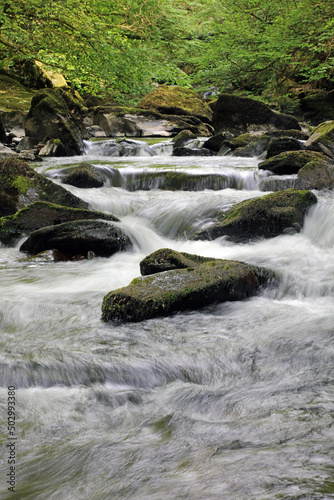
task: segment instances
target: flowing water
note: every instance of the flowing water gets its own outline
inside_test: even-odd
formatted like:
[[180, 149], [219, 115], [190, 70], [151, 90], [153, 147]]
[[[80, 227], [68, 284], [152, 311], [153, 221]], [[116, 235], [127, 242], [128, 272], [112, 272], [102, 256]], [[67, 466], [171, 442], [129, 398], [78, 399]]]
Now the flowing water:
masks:
[[[116, 215], [134, 243], [132, 249], [107, 258], [55, 263], [41, 257], [29, 260], [18, 248], [0, 248], [1, 412], [7, 424], [7, 388], [14, 385], [16, 401], [15, 492], [8, 491], [9, 454], [7, 425], [2, 428], [1, 499], [99, 500], [218, 499], [334, 499], [333, 463], [334, 361], [334, 193], [317, 191], [319, 202], [308, 215], [301, 233], [236, 245], [223, 238], [212, 241], [191, 241], [191, 235], [236, 202], [264, 194], [263, 189], [275, 189], [275, 181], [257, 170], [258, 159], [223, 157], [171, 157], [167, 145], [150, 155], [122, 158], [96, 155], [100, 150], [90, 150], [85, 158], [48, 159], [35, 168], [59, 182], [63, 167], [84, 160], [93, 161], [107, 181], [103, 188], [85, 190], [66, 186], [94, 208]], [[136, 324], [114, 324], [101, 321], [101, 303], [106, 292], [126, 285], [139, 274], [139, 261], [145, 256], [162, 246], [206, 256], [239, 260], [275, 269], [281, 283], [246, 301], [218, 304], [166, 318], [149, 320]], [[167, 171], [178, 175], [176, 185], [165, 183]], [[293, 178], [286, 178], [286, 185], [293, 185]]]

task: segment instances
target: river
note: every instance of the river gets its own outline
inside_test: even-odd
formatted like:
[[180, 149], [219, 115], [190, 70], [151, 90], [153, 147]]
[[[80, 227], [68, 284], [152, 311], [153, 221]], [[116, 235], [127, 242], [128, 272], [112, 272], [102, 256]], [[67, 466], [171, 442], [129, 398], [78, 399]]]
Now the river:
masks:
[[[258, 158], [208, 157], [171, 157], [168, 148], [155, 149], [157, 156], [103, 157], [93, 146], [84, 157], [49, 159], [34, 165], [37, 170], [53, 176], [55, 182], [61, 182], [56, 170], [82, 160], [91, 161], [105, 174], [106, 186], [96, 189], [83, 189], [65, 186], [96, 209], [118, 216], [134, 247], [109, 258], [54, 263], [45, 258], [29, 259], [18, 250], [22, 239], [15, 248], [0, 247], [1, 409], [6, 423], [8, 386], [15, 387], [15, 492], [9, 490], [5, 480], [9, 470], [10, 437], [6, 425], [2, 430], [1, 499], [62, 500], [163, 500], [181, 499], [200, 500], [321, 499], [334, 498], [333, 465], [334, 361], [334, 192], [316, 192], [319, 202], [310, 212], [300, 233], [235, 245], [222, 237], [214, 241], [191, 241], [191, 235], [237, 201], [265, 194], [263, 188], [276, 186], [268, 174], [257, 170]], [[162, 247], [219, 258], [239, 260], [273, 269], [280, 278], [279, 284], [246, 301], [216, 304], [198, 310], [134, 324], [105, 323], [100, 319], [103, 295], [128, 283], [139, 274], [139, 261], [146, 255]], [[169, 171], [185, 174], [179, 190], [158, 189], [162, 184], [149, 183], [150, 174]], [[217, 175], [228, 180], [223, 190], [217, 183]], [[111, 185], [117, 173], [119, 186]], [[285, 179], [286, 185], [293, 183], [293, 177]], [[137, 181], [144, 172], [146, 181]], [[192, 182], [187, 184], [187, 175], [192, 175]]]

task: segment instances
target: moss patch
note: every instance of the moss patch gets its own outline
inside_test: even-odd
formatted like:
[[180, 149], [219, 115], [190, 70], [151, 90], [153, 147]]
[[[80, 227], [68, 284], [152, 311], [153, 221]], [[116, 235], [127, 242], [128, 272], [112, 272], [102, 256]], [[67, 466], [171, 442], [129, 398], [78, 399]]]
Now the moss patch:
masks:
[[27, 89], [23, 86], [16, 80], [4, 75], [0, 75], [0, 111], [8, 112], [11, 111], [19, 111], [23, 112], [28, 113], [34, 93], [33, 91]]

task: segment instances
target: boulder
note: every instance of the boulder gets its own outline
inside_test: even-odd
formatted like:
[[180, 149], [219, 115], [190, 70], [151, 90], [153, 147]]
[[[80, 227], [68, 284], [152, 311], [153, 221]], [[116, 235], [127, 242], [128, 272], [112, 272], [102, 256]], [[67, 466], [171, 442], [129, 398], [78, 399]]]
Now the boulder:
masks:
[[67, 156], [79, 155], [83, 153], [84, 149], [83, 139], [88, 137], [85, 127], [82, 121], [80, 101], [68, 91], [61, 89], [45, 89], [36, 93], [31, 102], [31, 107], [27, 119], [25, 129], [26, 136], [31, 137], [39, 142], [46, 143], [49, 141], [60, 141], [64, 149], [63, 154]]
[[62, 187], [54, 183], [40, 174], [34, 171], [27, 163], [15, 158], [10, 158], [0, 161], [0, 217], [14, 214], [24, 207], [36, 201], [50, 201], [67, 207], [88, 209], [88, 204], [77, 197]]
[[280, 154], [271, 158], [265, 160], [258, 165], [258, 169], [271, 171], [275, 175], [290, 175], [297, 174], [300, 169], [305, 165], [310, 162], [319, 160], [324, 161], [331, 162], [323, 153], [319, 153], [311, 151], [288, 151]]
[[102, 187], [104, 183], [98, 172], [93, 165], [84, 162], [73, 169], [64, 177], [62, 183], [72, 185], [81, 188], [95, 188]]
[[212, 120], [213, 125], [216, 133], [227, 131], [231, 132], [235, 134], [240, 134], [244, 132], [259, 131], [265, 132], [277, 129], [301, 129], [297, 120], [291, 116], [274, 112], [266, 105], [256, 100], [245, 97], [227, 94], [221, 94], [218, 98], [215, 104]]
[[1, 117], [0, 115], [0, 143], [6, 144], [7, 140], [7, 136], [5, 130]]
[[185, 143], [193, 139], [196, 139], [196, 135], [192, 132], [190, 130], [184, 129], [186, 130], [182, 130], [176, 137], [174, 137], [172, 141], [174, 145], [174, 149], [175, 148], [183, 147]]
[[105, 320], [137, 322], [155, 317], [171, 315], [176, 312], [187, 310], [196, 310], [206, 305], [217, 302], [241, 300], [249, 297], [257, 293], [262, 285], [266, 285], [273, 275], [270, 271], [237, 261], [219, 260], [212, 259], [194, 266], [181, 269], [175, 269], [157, 273], [152, 275], [135, 278], [128, 286], [110, 292], [104, 297], [102, 307], [102, 318]]
[[268, 145], [267, 149], [267, 153], [266, 157], [269, 158], [276, 156], [281, 153], [288, 151], [298, 151], [304, 149], [303, 143], [298, 140], [293, 138], [287, 137], [276, 137], [271, 139]]
[[[0, 145], [0, 160], [2, 160], [8, 158], [15, 158], [17, 155], [17, 153], [10, 148], [6, 146], [4, 146], [1, 142]], [[1, 190], [1, 186], [0, 188]]]
[[311, 191], [301, 190], [289, 189], [284, 191], [280, 191], [257, 198], [244, 201], [235, 205], [230, 209], [223, 213], [218, 223], [216, 223], [198, 232], [193, 238], [202, 240], [213, 239], [223, 236], [228, 236], [232, 241], [243, 242], [255, 238], [267, 238], [276, 236], [283, 233], [286, 228], [291, 227], [296, 223], [302, 226], [305, 215], [310, 207], [317, 202], [317, 198]]
[[317, 127], [313, 130], [311, 135], [305, 144], [306, 149], [321, 152], [325, 154], [331, 158], [334, 158], [334, 121], [330, 121], [322, 123]]
[[194, 267], [202, 263], [217, 260], [213, 258], [209, 258], [183, 252], [179, 252], [168, 248], [164, 248], [154, 252], [143, 259], [140, 263], [140, 271], [142, 276], [153, 274], [160, 272], [176, 269], [180, 269]]
[[208, 149], [209, 149], [214, 152], [218, 153], [220, 150], [224, 142], [225, 141], [233, 138], [233, 135], [229, 133], [219, 133], [209, 138], [202, 146]]
[[316, 126], [323, 122], [328, 120], [332, 120], [334, 115], [334, 97], [332, 92], [327, 92], [318, 90], [313, 92], [306, 95], [300, 99], [300, 108], [304, 115], [304, 119], [310, 123], [314, 126]]
[[91, 251], [97, 256], [108, 257], [119, 251], [123, 250], [130, 245], [130, 241], [128, 237], [122, 229], [109, 222], [105, 221], [93, 220], [88, 219], [86, 220], [78, 220], [45, 227], [31, 233], [27, 240], [20, 246], [20, 251], [34, 255], [47, 250], [51, 250], [55, 249], [62, 254], [69, 258], [79, 255], [87, 257]]
[[314, 153], [313, 158], [298, 171], [297, 179], [294, 186], [298, 189], [334, 189], [334, 161], [324, 155], [319, 154], [319, 156], [315, 157], [316, 153]]
[[194, 91], [190, 89], [177, 86], [160, 85], [141, 100], [137, 105], [137, 108], [153, 110], [165, 115], [187, 115], [196, 117], [205, 122], [210, 123], [212, 118], [212, 112], [210, 108], [202, 97]]
[[181, 147], [177, 147], [173, 149], [173, 151], [172, 155], [175, 156], [211, 156], [216, 154], [212, 151], [208, 149], [204, 148], [195, 148]]
[[43, 227], [55, 225], [76, 220], [84, 220], [88, 219], [93, 220], [98, 220], [118, 221], [117, 217], [99, 212], [87, 210], [70, 208], [42, 201], [39, 201], [25, 207], [13, 215], [0, 218], [0, 241], [7, 245], [16, 243], [17, 239], [29, 234], [34, 231]]
[[248, 144], [241, 147], [238, 147], [230, 153], [231, 156], [240, 157], [257, 157], [263, 154], [266, 150], [271, 139], [268, 135], [263, 134], [259, 136], [251, 136]]

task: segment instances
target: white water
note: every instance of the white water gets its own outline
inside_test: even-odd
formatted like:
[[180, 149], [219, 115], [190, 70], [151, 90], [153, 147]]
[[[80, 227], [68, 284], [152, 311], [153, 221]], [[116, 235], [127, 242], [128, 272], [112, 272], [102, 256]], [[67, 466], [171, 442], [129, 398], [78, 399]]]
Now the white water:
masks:
[[[253, 179], [248, 188], [195, 191], [130, 191], [117, 187], [82, 190], [68, 186], [70, 190], [90, 203], [92, 207], [118, 216], [134, 244], [132, 250], [117, 254], [108, 259], [56, 263], [41, 259], [29, 260], [15, 248], [0, 248], [1, 406], [6, 419], [8, 385], [16, 386], [17, 426], [17, 493], [7, 491], [4, 477], [8, 471], [5, 450], [1, 467], [0, 499], [146, 499], [293, 499], [334, 498], [333, 482], [334, 268], [334, 197], [332, 192], [316, 193], [320, 201], [309, 214], [301, 233], [292, 236], [286, 235], [245, 245], [230, 243], [223, 238], [213, 241], [191, 241], [186, 238], [214, 218], [218, 212], [244, 199], [261, 195], [256, 159], [217, 157], [175, 158], [157, 156], [130, 160], [86, 158], [106, 168], [155, 171], [168, 168], [203, 174], [239, 175]], [[281, 278], [280, 285], [246, 301], [211, 305], [200, 310], [136, 324], [110, 325], [101, 321], [102, 298], [108, 291], [126, 285], [139, 274], [139, 262], [144, 256], [163, 246], [207, 256], [240, 260], [274, 269]], [[79, 162], [82, 158], [52, 159], [37, 168], [41, 171]], [[7, 432], [2, 432], [2, 442], [5, 447]]]

